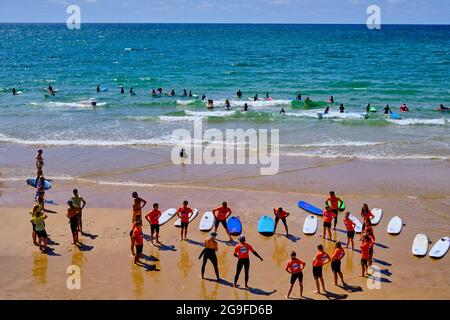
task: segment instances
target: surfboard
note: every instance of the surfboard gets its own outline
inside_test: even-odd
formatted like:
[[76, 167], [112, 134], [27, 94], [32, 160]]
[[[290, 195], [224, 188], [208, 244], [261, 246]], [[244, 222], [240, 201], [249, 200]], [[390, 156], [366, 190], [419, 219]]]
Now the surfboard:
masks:
[[369, 110], [367, 111], [372, 112], [377, 112], [377, 109], [373, 107], [369, 107]]
[[396, 235], [400, 234], [401, 231], [403, 226], [403, 222], [401, 218], [398, 216], [394, 216], [389, 222], [387, 227], [387, 231], [389, 234]]
[[162, 213], [159, 219], [159, 224], [160, 226], [165, 224], [166, 223], [176, 215], [176, 213], [177, 209], [173, 208], [169, 208], [171, 209], [168, 209]]
[[429, 240], [427, 235], [423, 234], [417, 234], [414, 239], [412, 246], [412, 254], [416, 256], [424, 256], [427, 254], [429, 245]]
[[378, 208], [373, 208], [371, 211], [371, 212], [374, 216], [371, 220], [372, 225], [376, 225], [381, 221], [383, 214], [383, 210]]
[[316, 233], [318, 226], [318, 221], [317, 217], [313, 215], [310, 215], [306, 217], [303, 227], [303, 233], [306, 235], [312, 235]]
[[320, 209], [304, 201], [299, 201], [298, 204], [298, 206], [302, 209], [306, 211], [317, 215], [321, 215], [323, 214], [323, 210]]
[[429, 253], [429, 256], [436, 259], [441, 258], [446, 254], [449, 249], [450, 245], [450, 238], [448, 237], [443, 237], [434, 244]]
[[264, 235], [272, 235], [275, 231], [275, 223], [272, 217], [268, 216], [262, 216], [259, 220], [257, 226], [259, 234], [260, 233]]
[[390, 118], [396, 120], [400, 120], [401, 118], [401, 117], [398, 113], [394, 112], [391, 112], [390, 114]]
[[208, 232], [209, 231], [213, 228], [215, 220], [215, 217], [213, 213], [211, 212], [205, 212], [203, 215], [199, 224], [199, 230], [204, 232]]
[[228, 218], [227, 223], [228, 230], [231, 236], [239, 236], [242, 232], [242, 224], [239, 217], [233, 217], [235, 216]]
[[15, 96], [16, 94], [16, 96], [21, 94], [24, 92], [20, 91], [16, 91]]
[[108, 92], [108, 88], [103, 88], [102, 87], [101, 92]]
[[361, 233], [362, 231], [362, 224], [359, 219], [354, 216], [351, 214], [350, 213], [349, 217], [351, 221], [355, 224], [355, 228], [354, 228], [356, 233]]
[[[29, 178], [31, 179], [27, 179], [26, 182], [29, 186], [31, 186], [35, 188], [37, 188], [36, 183], [36, 179], [34, 178]], [[51, 189], [52, 185], [52, 183], [50, 181], [46, 180], [44, 180], [44, 190], [48, 190]]]
[[[198, 214], [198, 210], [197, 209], [193, 209], [193, 211], [189, 219], [189, 223], [190, 223], [195, 219]], [[174, 224], [175, 227], [181, 227], [181, 220], [179, 217]]]

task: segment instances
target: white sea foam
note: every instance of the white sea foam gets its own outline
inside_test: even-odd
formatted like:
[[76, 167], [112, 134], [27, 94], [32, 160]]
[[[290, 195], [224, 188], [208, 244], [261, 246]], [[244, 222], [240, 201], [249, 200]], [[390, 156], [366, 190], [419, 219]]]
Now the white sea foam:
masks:
[[402, 119], [398, 120], [390, 119], [388, 121], [396, 125], [402, 126], [415, 125], [444, 125], [448, 124], [448, 120], [446, 118], [432, 119], [418, 119], [413, 118], [409, 119]]

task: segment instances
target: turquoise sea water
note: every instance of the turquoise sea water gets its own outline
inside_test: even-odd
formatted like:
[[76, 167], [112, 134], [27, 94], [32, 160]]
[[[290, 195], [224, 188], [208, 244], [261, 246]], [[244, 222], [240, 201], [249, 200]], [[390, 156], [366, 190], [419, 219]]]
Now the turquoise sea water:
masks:
[[[0, 24], [0, 144], [11, 143], [33, 145], [135, 145], [143, 147], [161, 144], [171, 144], [171, 132], [178, 128], [192, 129], [193, 119], [202, 119], [205, 128], [273, 128], [280, 129], [281, 152], [293, 156], [350, 157], [375, 159], [420, 158], [450, 158], [450, 112], [435, 111], [440, 103], [450, 106], [450, 26], [383, 26], [381, 30], [369, 30], [363, 25], [134, 25], [82, 25], [82, 30], [68, 30], [64, 25]], [[332, 94], [336, 102], [345, 104], [347, 113], [337, 114], [337, 104], [331, 106], [331, 114], [320, 121], [317, 116], [325, 107], [309, 110], [291, 107], [291, 100], [299, 92], [315, 101], [325, 101]], [[386, 119], [382, 114], [383, 107], [388, 103], [395, 112], [403, 102], [412, 109], [399, 120]], [[204, 94], [215, 101], [217, 109], [209, 113], [201, 101], [180, 96], [184, 88], [200, 96]], [[154, 98], [150, 95], [151, 88], [176, 89], [177, 96]], [[362, 115], [369, 101], [379, 110], [367, 119]], [[50, 84], [58, 90], [56, 97], [45, 97], [43, 89]], [[268, 91], [274, 101], [248, 101], [256, 92], [262, 99]], [[119, 94], [119, 86], [133, 87], [137, 95]], [[227, 112], [221, 107], [228, 97], [234, 109]], [[238, 88], [244, 92], [244, 98], [240, 101], [234, 96]], [[97, 94], [95, 90], [97, 83], [109, 91]], [[245, 113], [238, 110], [247, 101], [250, 111]], [[88, 99], [96, 99], [98, 108], [89, 107]], [[12, 87], [23, 92], [18, 96], [11, 96]], [[278, 114], [283, 106], [287, 114]]]

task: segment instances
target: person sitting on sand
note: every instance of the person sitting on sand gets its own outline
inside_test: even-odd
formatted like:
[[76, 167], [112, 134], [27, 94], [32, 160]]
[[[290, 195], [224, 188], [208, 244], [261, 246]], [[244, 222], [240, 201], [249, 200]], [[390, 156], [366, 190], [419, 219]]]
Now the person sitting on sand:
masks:
[[134, 263], [137, 265], [141, 264], [140, 263], [140, 258], [142, 257], [143, 249], [143, 240], [142, 223], [139, 219], [137, 222], [136, 220], [135, 226], [132, 233], [132, 238], [136, 251], [136, 253], [134, 257]]
[[190, 218], [193, 213], [192, 209], [188, 207], [188, 201], [184, 200], [186, 201], [183, 201], [183, 206], [178, 209], [176, 213], [181, 222], [180, 235], [181, 233], [180, 241], [187, 240], [187, 233], [188, 229], [189, 221]]
[[78, 208], [74, 206], [74, 202], [69, 200], [68, 203], [69, 207], [67, 211], [67, 216], [69, 219], [70, 227], [72, 234], [73, 239], [73, 243], [71, 244], [76, 245], [78, 242], [78, 233], [80, 212]]
[[239, 244], [235, 246], [234, 255], [238, 259], [236, 273], [234, 279], [233, 287], [237, 287], [237, 283], [239, 279], [240, 273], [243, 266], [245, 273], [245, 287], [248, 288], [250, 262], [249, 255], [250, 251], [263, 262], [263, 259], [253, 248], [250, 244], [246, 243], [246, 239], [245, 236], [239, 236]]
[[328, 231], [329, 238], [328, 239], [332, 241], [331, 230], [331, 225], [332, 221], [336, 216], [336, 215], [330, 208], [327, 204], [323, 213], [323, 234], [322, 238], [325, 239], [327, 238], [325, 236]]
[[32, 223], [36, 224], [35, 225], [35, 231], [38, 238], [38, 245], [41, 251], [44, 252], [48, 249], [48, 237], [45, 228], [45, 219], [47, 219], [47, 215], [44, 215], [42, 210], [38, 210], [40, 211], [36, 211], [36, 214], [34, 218], [32, 218]]
[[390, 109], [389, 105], [386, 105], [385, 109], [384, 107], [384, 114], [386, 115], [392, 113], [391, 109]]
[[254, 99], [252, 100], [256, 101], [260, 100], [258, 98], [258, 94], [255, 94]]
[[81, 234], [83, 234], [82, 221], [82, 211], [86, 204], [86, 201], [82, 198], [84, 197], [79, 196], [77, 188], [73, 190], [73, 195], [71, 198], [71, 200], [74, 206], [78, 211], [78, 229]]
[[290, 283], [290, 285], [286, 298], [289, 299], [294, 285], [297, 280], [298, 280], [300, 288], [300, 297], [303, 297], [303, 270], [306, 264], [302, 261], [296, 258], [296, 251], [292, 251], [291, 254], [291, 258], [288, 263], [285, 269], [291, 276]]
[[345, 226], [347, 231], [347, 239], [346, 248], [350, 248], [349, 247], [350, 242], [352, 246], [352, 250], [354, 250], [354, 241], [355, 229], [356, 225], [350, 218], [350, 212], [346, 212], [345, 214], [345, 218], [343, 220]]
[[337, 220], [338, 218], [339, 208], [342, 204], [344, 202], [340, 198], [336, 196], [334, 191], [330, 191], [329, 193], [329, 197], [327, 198], [326, 203], [327, 204], [330, 206], [331, 211], [335, 214], [334, 223], [334, 230], [336, 230]]
[[32, 240], [34, 245], [37, 246], [38, 246], [36, 230], [35, 229], [36, 225], [34, 222], [34, 218], [39, 215], [38, 214], [41, 210], [41, 208], [39, 204], [35, 205], [29, 213], [31, 215], [31, 219], [30, 221], [32, 225]]
[[232, 212], [232, 210], [227, 206], [227, 202], [224, 201], [221, 207], [218, 207], [212, 210], [213, 215], [214, 213], [215, 219], [215, 227], [214, 231], [217, 232], [217, 231], [219, 224], [222, 224], [226, 232], [229, 237], [229, 241], [232, 242], [233, 240], [228, 230], [227, 225], [227, 219], [231, 216]]
[[[161, 211], [159, 209], [159, 204], [154, 202], [152, 211], [149, 212], [145, 217], [145, 219], [149, 222], [151, 231], [151, 236], [150, 240], [152, 245], [154, 245], [154, 244], [153, 240], [156, 239], [157, 244], [162, 244], [159, 240], [159, 229], [160, 231], [159, 219], [161, 215]], [[155, 238], [154, 236], [155, 233]]]
[[371, 248], [373, 244], [371, 238], [367, 235], [365, 235], [362, 240], [360, 247], [361, 251], [361, 268], [362, 272], [361, 276], [363, 277], [368, 276], [368, 261], [370, 257], [370, 248]]
[[346, 112], [345, 111], [345, 109], [344, 104], [341, 103], [339, 108], [339, 112], [342, 113]]
[[365, 222], [367, 218], [371, 219], [375, 217], [374, 216], [369, 209], [367, 204], [363, 204], [360, 214], [363, 220], [363, 224], [362, 228], [363, 232], [365, 228]]
[[241, 97], [242, 99], [242, 93], [240, 89], [239, 89], [236, 94], [238, 96], [236, 97], [240, 99]]
[[203, 248], [201, 255], [200, 253], [199, 259], [203, 258], [202, 266], [201, 269], [201, 273], [202, 279], [205, 279], [204, 276], [206, 264], [207, 264], [208, 260], [210, 260], [214, 268], [215, 273], [217, 281], [220, 281], [221, 279], [219, 275], [218, 264], [216, 253], [218, 250], [218, 244], [216, 240], [217, 235], [218, 234], [214, 231], [210, 233], [210, 237], [205, 240], [204, 243], [204, 250]]
[[248, 111], [248, 105], [249, 104], [245, 103], [242, 109], [242, 111]]
[[312, 263], [313, 269], [313, 276], [315, 280], [316, 287], [316, 291], [314, 291], [314, 293], [319, 294], [321, 294], [319, 280], [322, 285], [322, 288], [325, 293], [326, 291], [323, 276], [323, 266], [331, 261], [330, 257], [324, 250], [322, 245], [318, 245], [317, 247], [318, 251]]
[[334, 285], [338, 286], [337, 285], [338, 275], [342, 282], [342, 285], [346, 285], [345, 281], [344, 283], [343, 275], [341, 271], [341, 261], [344, 256], [345, 256], [345, 252], [342, 248], [342, 244], [338, 241], [335, 246], [335, 248], [333, 254], [331, 258], [331, 267], [334, 277]]
[[133, 214], [132, 217], [132, 222], [134, 222], [138, 219], [142, 221], [142, 210], [145, 206], [147, 203], [147, 201], [139, 197], [137, 192], [133, 192], [132, 195], [132, 200], [133, 198], [132, 205]]
[[275, 217], [275, 226], [274, 230], [276, 231], [276, 230], [279, 220], [281, 220], [285, 228], [287, 238], [289, 235], [288, 228], [287, 224], [286, 219], [290, 214], [291, 213], [285, 212], [282, 208], [282, 207], [277, 208], [279, 209], [274, 208], [273, 210]]

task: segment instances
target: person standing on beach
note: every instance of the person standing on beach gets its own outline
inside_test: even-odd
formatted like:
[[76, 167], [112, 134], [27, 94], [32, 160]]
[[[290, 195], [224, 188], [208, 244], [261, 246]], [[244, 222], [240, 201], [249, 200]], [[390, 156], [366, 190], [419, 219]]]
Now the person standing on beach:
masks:
[[345, 251], [344, 251], [340, 242], [337, 242], [331, 259], [331, 267], [334, 277], [334, 285], [338, 286], [337, 281], [338, 274], [341, 280], [343, 285], [345, 286], [345, 283], [343, 279], [343, 275], [341, 271], [341, 261], [342, 259], [345, 255]]
[[136, 250], [134, 258], [134, 263], [137, 265], [141, 264], [140, 263], [140, 258], [142, 257], [143, 249], [143, 240], [142, 223], [140, 220], [136, 221], [136, 222], [132, 232], [132, 239]]
[[233, 287], [237, 287], [237, 284], [239, 277], [243, 266], [245, 270], [245, 287], [248, 288], [249, 272], [250, 265], [249, 254], [251, 252], [263, 262], [263, 258], [255, 251], [251, 245], [246, 243], [246, 239], [245, 236], [239, 236], [239, 244], [235, 248], [234, 252], [234, 256], [238, 258], [236, 273], [234, 279]]
[[[145, 217], [145, 218], [150, 224], [151, 233], [151, 237], [150, 241], [153, 246], [154, 244], [153, 240], [156, 239], [157, 244], [162, 244], [159, 240], [159, 227], [160, 227], [159, 223], [159, 219], [161, 215], [161, 211], [159, 209], [159, 204], [154, 202], [152, 211], [149, 212]], [[154, 237], [154, 234], [156, 234], [156, 237]]]
[[374, 235], [373, 228], [371, 227], [369, 228], [368, 228], [364, 231], [363, 236], [361, 239], [362, 240], [364, 236], [368, 236], [369, 237], [371, 241], [371, 245], [369, 249], [369, 255], [368, 262], [368, 266], [371, 266], [374, 252], [375, 237]]
[[336, 228], [338, 217], [339, 209], [343, 202], [338, 196], [337, 198], [334, 191], [330, 191], [329, 194], [329, 196], [326, 201], [326, 204], [330, 207], [331, 211], [335, 214], [334, 223], [334, 230], [336, 230]]
[[343, 220], [345, 226], [347, 231], [347, 238], [346, 249], [347, 247], [348, 249], [350, 242], [352, 246], [352, 250], [354, 250], [354, 241], [355, 229], [354, 229], [356, 225], [350, 218], [350, 212], [346, 212], [345, 217]]
[[45, 179], [43, 175], [42, 174], [39, 178], [39, 179], [37, 182], [37, 191], [35, 196], [35, 200], [37, 201], [40, 206], [42, 211], [45, 211]]
[[317, 250], [318, 248], [318, 251], [312, 263], [313, 267], [313, 276], [315, 280], [316, 288], [317, 290], [313, 293], [320, 294], [321, 294], [319, 280], [322, 285], [322, 288], [324, 292], [326, 292], [322, 271], [324, 265], [331, 261], [330, 257], [324, 250], [322, 245], [318, 245]]
[[78, 190], [76, 189], [73, 190], [73, 195], [71, 198], [73, 205], [78, 211], [78, 229], [81, 234], [83, 234], [82, 223], [82, 211], [86, 204], [86, 202], [80, 195], [79, 197]]
[[181, 222], [181, 229], [180, 233], [181, 233], [180, 241], [187, 240], [187, 233], [188, 229], [189, 221], [190, 218], [193, 213], [192, 209], [188, 207], [188, 201], [184, 200], [186, 201], [183, 201], [183, 206], [178, 209], [176, 215], [180, 218]]
[[44, 167], [43, 150], [41, 149], [40, 148], [37, 152], [35, 159], [36, 161], [36, 168], [39, 172], [40, 169], [42, 172], [43, 165]]
[[286, 212], [281, 208], [283, 207], [280, 207], [277, 209], [274, 208], [273, 210], [275, 217], [275, 226], [274, 230], [276, 231], [276, 230], [279, 220], [281, 220], [284, 225], [286, 232], [286, 237], [290, 236], [289, 235], [288, 228], [287, 224], [286, 219], [290, 214], [291, 213]]
[[75, 206], [73, 201], [69, 200], [68, 203], [69, 207], [67, 211], [67, 216], [69, 219], [70, 226], [72, 234], [73, 239], [73, 243], [71, 244], [76, 245], [78, 242], [78, 230], [79, 226], [80, 210]]
[[323, 213], [323, 233], [322, 238], [324, 239], [328, 239], [325, 237], [327, 232], [328, 232], [329, 240], [334, 241], [332, 240], [331, 231], [331, 224], [332, 220], [336, 217], [335, 213], [332, 211], [328, 205], [327, 204]]
[[220, 223], [221, 224], [222, 224], [226, 232], [229, 237], [229, 242], [233, 241], [233, 240], [228, 230], [227, 225], [227, 219], [231, 216], [232, 212], [230, 208], [227, 206], [227, 202], [223, 202], [221, 207], [216, 208], [212, 210], [213, 213], [215, 217], [215, 228], [214, 230], [216, 233]]
[[38, 245], [41, 251], [44, 252], [48, 249], [48, 237], [45, 228], [45, 219], [47, 219], [47, 215], [44, 215], [42, 211], [40, 210], [36, 212], [36, 214], [34, 218], [32, 218], [32, 223], [36, 224], [35, 225], [35, 229], [38, 239]]
[[35, 205], [29, 213], [31, 215], [31, 219], [30, 221], [32, 225], [32, 240], [34, 245], [37, 246], [38, 246], [36, 231], [35, 229], [36, 225], [34, 222], [34, 218], [39, 214], [37, 213], [41, 211], [41, 209], [40, 205]]
[[371, 248], [373, 244], [371, 238], [367, 235], [365, 235], [362, 240], [360, 247], [361, 251], [361, 268], [362, 272], [361, 276], [363, 277], [368, 276], [368, 261], [370, 258], [370, 248]]
[[294, 285], [297, 280], [299, 281], [300, 289], [300, 297], [303, 297], [303, 270], [306, 264], [302, 261], [296, 258], [296, 252], [292, 250], [291, 254], [291, 258], [287, 265], [285, 269], [291, 276], [290, 282], [290, 286], [288, 292], [286, 296], [289, 299]]
[[203, 260], [201, 270], [201, 274], [203, 280], [204, 276], [206, 264], [209, 259], [213, 265], [217, 281], [221, 281], [219, 274], [217, 258], [216, 253], [218, 250], [218, 244], [216, 240], [217, 233], [213, 231], [213, 232], [210, 233], [210, 237], [205, 240], [204, 244], [204, 248], [199, 258], [199, 259], [203, 257]]
[[369, 209], [368, 205], [367, 204], [363, 204], [360, 214], [363, 220], [363, 224], [362, 229], [364, 233], [365, 227], [365, 223], [368, 218], [370, 220], [375, 217], [374, 216]]
[[134, 222], [137, 220], [143, 221], [142, 220], [142, 210], [145, 206], [147, 202], [147, 201], [139, 197], [138, 193], [137, 192], [133, 192], [132, 195], [133, 202], [132, 203], [132, 207], [133, 213], [132, 218], [132, 222]]

